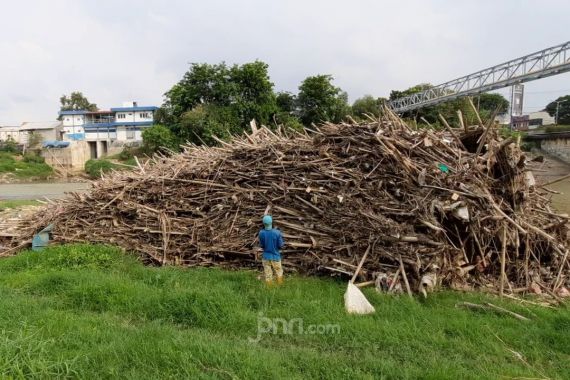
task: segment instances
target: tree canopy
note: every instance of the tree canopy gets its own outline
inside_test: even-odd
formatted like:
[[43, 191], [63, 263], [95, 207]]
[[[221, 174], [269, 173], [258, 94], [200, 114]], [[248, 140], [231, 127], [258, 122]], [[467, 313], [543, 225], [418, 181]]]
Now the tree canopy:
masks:
[[297, 99], [300, 117], [303, 124], [308, 126], [312, 123], [320, 123], [326, 121], [338, 122], [349, 113], [348, 98], [347, 93], [332, 84], [333, 77], [329, 75], [318, 75], [306, 78], [299, 87], [299, 93]]
[[559, 124], [570, 124], [570, 95], [566, 95], [558, 98], [554, 101], [548, 104], [545, 109], [551, 117], [556, 115], [557, 102], [559, 102], [558, 107], [558, 119], [556, 122]]
[[[457, 123], [457, 110], [460, 110], [468, 123], [474, 123], [476, 120], [476, 116], [466, 97], [459, 98], [432, 106], [425, 107], [404, 113], [404, 117], [408, 117], [420, 120], [423, 118], [430, 123], [439, 123], [439, 114], [445, 117], [448, 121]], [[507, 112], [509, 105], [509, 101], [499, 94], [489, 93], [483, 93], [473, 98], [474, 105], [478, 108], [479, 115], [484, 119], [489, 118], [498, 106], [500, 112]], [[392, 100], [426, 90], [433, 86], [428, 83], [423, 83], [409, 88], [403, 91], [391, 91], [390, 96], [390, 100]]]
[[367, 114], [379, 116], [381, 105], [387, 100], [384, 98], [376, 98], [371, 95], [367, 95], [355, 100], [352, 106], [352, 114], [358, 118], [363, 118]]
[[82, 92], [76, 91], [78, 92], [71, 92], [70, 96], [62, 95], [60, 98], [60, 105], [61, 103], [60, 111], [80, 110], [91, 111], [97, 111], [98, 109], [96, 104], [90, 103], [88, 99], [84, 96]]
[[261, 123], [269, 123], [278, 110], [276, 99], [268, 73], [268, 64], [258, 61], [239, 65], [228, 66], [224, 63], [212, 65], [194, 63], [179, 82], [175, 85], [165, 94], [166, 100], [157, 116], [160, 122], [170, 126], [177, 136], [183, 141], [191, 141], [197, 143], [213, 143], [212, 135], [223, 137], [231, 133], [239, 133], [249, 127], [249, 122], [254, 119]]

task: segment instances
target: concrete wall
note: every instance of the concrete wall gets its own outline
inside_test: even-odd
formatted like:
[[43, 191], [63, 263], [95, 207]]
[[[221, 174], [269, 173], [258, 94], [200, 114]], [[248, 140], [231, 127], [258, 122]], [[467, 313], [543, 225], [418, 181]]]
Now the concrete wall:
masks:
[[546, 139], [540, 141], [540, 148], [546, 152], [554, 156], [559, 158], [564, 161], [570, 163], [570, 138], [560, 138], [556, 139]]
[[106, 140], [116, 140], [117, 138], [117, 132], [107, 132], [102, 129], [98, 132], [96, 132], [90, 131], [85, 133], [85, 139], [89, 141]]
[[116, 134], [118, 140], [126, 143], [133, 142], [137, 142], [142, 141], [142, 133], [140, 127], [132, 127], [118, 126]]
[[47, 164], [57, 169], [62, 169], [74, 172], [83, 171], [85, 162], [90, 159], [90, 153], [88, 143], [85, 141], [72, 141], [69, 147], [56, 149], [56, 148], [42, 149], [42, 155], [45, 159]]
[[[62, 118], [63, 127], [82, 126], [84, 123], [85, 118], [84, 115], [63, 115]], [[72, 128], [69, 129], [72, 130]]]

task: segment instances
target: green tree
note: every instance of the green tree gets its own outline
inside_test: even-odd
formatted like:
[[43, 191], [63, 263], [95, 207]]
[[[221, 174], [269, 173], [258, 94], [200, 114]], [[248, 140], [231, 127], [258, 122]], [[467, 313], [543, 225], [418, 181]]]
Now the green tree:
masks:
[[309, 125], [312, 123], [321, 123], [327, 121], [338, 122], [349, 113], [348, 98], [347, 94], [337, 87], [332, 84], [333, 77], [329, 75], [319, 75], [306, 78], [299, 87], [298, 102], [299, 111], [301, 120], [304, 125]]
[[284, 112], [288, 113], [292, 115], [296, 113], [297, 109], [297, 100], [296, 96], [288, 92], [279, 92], [276, 96], [276, 103], [278, 108], [280, 112]]
[[[458, 124], [457, 115], [457, 110], [460, 110], [469, 124], [476, 123], [476, 115], [465, 96], [460, 98], [455, 99], [432, 106], [425, 107], [404, 113], [403, 117], [412, 118], [419, 121], [423, 118], [430, 123], [439, 124], [439, 114], [443, 115], [449, 122]], [[473, 100], [476, 107], [479, 106], [479, 113], [482, 119], [488, 119], [498, 106], [500, 108], [499, 112], [504, 112], [508, 110], [509, 104], [508, 100], [499, 94], [491, 94], [485, 93]], [[392, 100], [426, 90], [433, 86], [428, 83], [423, 83], [409, 88], [403, 91], [392, 91], [390, 94], [390, 100]]]
[[484, 93], [475, 98], [474, 102], [478, 105], [480, 110], [484, 110], [492, 112], [499, 106], [499, 113], [506, 112], [508, 111], [510, 103], [505, 97], [500, 94], [494, 93]]
[[566, 95], [558, 98], [554, 101], [548, 104], [545, 109], [550, 115], [556, 117], [557, 101], [558, 103], [558, 117], [557, 124], [570, 124], [570, 95]]
[[11, 137], [13, 136], [8, 136], [8, 138], [4, 141], [0, 141], [0, 152], [4, 152], [15, 153], [19, 152], [19, 150], [18, 143]]
[[375, 116], [379, 116], [380, 110], [381, 105], [385, 102], [386, 98], [376, 98], [370, 95], [366, 95], [361, 98], [355, 100], [352, 106], [352, 111], [353, 115], [359, 118], [364, 118], [366, 114], [370, 114]]
[[276, 94], [276, 103], [278, 110], [277, 114], [274, 116], [274, 120], [277, 125], [280, 125], [293, 130], [302, 131], [303, 129], [303, 125], [298, 117], [299, 110], [297, 104], [297, 97], [289, 92], [280, 92]]
[[84, 96], [82, 92], [72, 92], [70, 96], [62, 95], [60, 98], [60, 105], [61, 103], [60, 111], [80, 110], [91, 111], [97, 111], [98, 109], [96, 104], [90, 103], [86, 97]]
[[43, 137], [40, 133], [34, 132], [33, 132], [29, 134], [27, 144], [29, 149], [41, 148], [41, 144], [43, 141]]
[[162, 151], [173, 150], [177, 150], [178, 144], [176, 137], [171, 130], [166, 127], [159, 124], [156, 124], [152, 126], [143, 130], [142, 132], [143, 144], [143, 148], [146, 152], [151, 153]]
[[224, 137], [230, 134], [237, 134], [249, 128], [249, 122], [254, 118], [260, 123], [267, 124], [272, 121], [278, 109], [272, 83], [268, 74], [268, 64], [258, 61], [240, 65], [234, 65], [230, 67], [223, 63], [215, 65], [193, 63], [180, 82], [175, 85], [165, 94], [166, 100], [157, 114], [157, 120], [169, 126], [176, 135], [183, 141], [187, 140], [198, 144], [205, 143], [214, 143], [212, 136]]

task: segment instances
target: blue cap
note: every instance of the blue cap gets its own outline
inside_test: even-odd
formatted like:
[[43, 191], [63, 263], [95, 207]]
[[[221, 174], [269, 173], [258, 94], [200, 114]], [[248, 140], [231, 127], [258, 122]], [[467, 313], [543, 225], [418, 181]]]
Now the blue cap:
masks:
[[272, 224], [272, 219], [271, 215], [265, 215], [262, 220], [263, 224], [266, 226], [271, 226]]

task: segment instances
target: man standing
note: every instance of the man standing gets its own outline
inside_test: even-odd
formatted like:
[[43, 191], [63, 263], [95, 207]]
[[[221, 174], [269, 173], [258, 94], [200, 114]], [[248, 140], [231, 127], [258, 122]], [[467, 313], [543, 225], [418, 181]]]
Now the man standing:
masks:
[[284, 246], [283, 236], [280, 230], [272, 228], [272, 217], [269, 215], [265, 215], [262, 220], [264, 227], [259, 233], [259, 239], [260, 245], [263, 250], [262, 260], [266, 285], [273, 285], [273, 271], [275, 271], [277, 284], [283, 284], [283, 271], [281, 263], [281, 255], [279, 250]]

